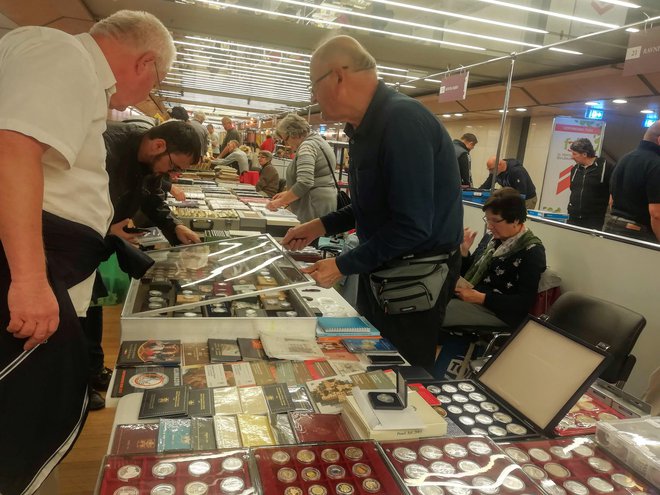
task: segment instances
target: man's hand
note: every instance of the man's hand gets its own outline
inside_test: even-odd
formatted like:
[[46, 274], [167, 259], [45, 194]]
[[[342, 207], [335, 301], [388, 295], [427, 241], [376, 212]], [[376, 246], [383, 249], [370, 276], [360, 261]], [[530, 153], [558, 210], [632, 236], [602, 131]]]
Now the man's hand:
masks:
[[24, 345], [24, 350], [29, 350], [48, 339], [57, 329], [59, 324], [59, 305], [46, 278], [38, 278], [40, 279], [12, 281], [8, 294], [8, 303], [10, 311], [10, 321], [6, 329], [17, 338], [28, 339]]
[[181, 224], [176, 226], [175, 231], [176, 236], [181, 243], [182, 244], [187, 244], [200, 243], [201, 241], [200, 237], [193, 231], [187, 227]]
[[326, 231], [324, 226], [320, 219], [315, 219], [313, 220], [292, 228], [288, 230], [281, 243], [283, 246], [292, 251], [297, 251], [302, 249], [318, 238], [324, 235]]
[[171, 186], [170, 193], [176, 200], [181, 202], [186, 200], [186, 196], [183, 190], [179, 186], [172, 184]]
[[321, 260], [313, 264], [312, 266], [302, 269], [303, 272], [311, 275], [320, 287], [331, 288], [337, 281], [341, 279], [343, 275], [338, 269], [335, 258], [329, 258], [327, 259]]
[[143, 233], [129, 233], [123, 230], [124, 226], [130, 227], [134, 227], [132, 220], [133, 219], [127, 218], [110, 226], [110, 233], [125, 240], [130, 243], [137, 246], [139, 243], [138, 239], [144, 235]]
[[462, 288], [456, 288], [455, 293], [459, 299], [469, 303], [475, 303], [483, 306], [485, 299], [485, 294], [474, 289]]

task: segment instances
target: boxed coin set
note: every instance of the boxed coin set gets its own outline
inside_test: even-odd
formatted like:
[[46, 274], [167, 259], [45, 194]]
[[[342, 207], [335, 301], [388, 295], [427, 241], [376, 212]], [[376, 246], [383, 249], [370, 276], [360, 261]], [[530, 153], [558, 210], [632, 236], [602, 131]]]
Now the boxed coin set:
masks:
[[641, 494], [656, 495], [660, 492], [651, 483], [636, 475], [611, 457], [591, 440], [580, 437], [572, 439], [558, 439], [506, 444], [501, 445], [505, 453], [521, 466], [524, 472], [540, 486], [548, 495], [597, 495], [601, 494], [624, 495]]
[[211, 453], [188, 455], [107, 456], [102, 467], [102, 475], [98, 482], [96, 494], [105, 495], [173, 495], [177, 494], [192, 495], [238, 495], [255, 493], [249, 469], [249, 457], [247, 449], [230, 449]]
[[555, 428], [555, 433], [560, 436], [567, 436], [586, 435], [593, 434], [596, 430], [596, 424], [600, 421], [610, 421], [624, 418], [623, 414], [610, 407], [593, 394], [585, 393], [577, 402]]
[[380, 445], [396, 473], [402, 479], [411, 495], [469, 495], [473, 493], [487, 495], [502, 494], [542, 494], [539, 488], [524, 474], [522, 470], [503, 454], [499, 447], [486, 437], [469, 437], [437, 438], [392, 442], [381, 442]]
[[381, 456], [376, 445], [371, 442], [356, 441], [305, 445], [292, 447], [272, 447], [252, 449], [259, 475], [261, 494], [266, 495], [387, 495], [402, 493], [401, 488]]

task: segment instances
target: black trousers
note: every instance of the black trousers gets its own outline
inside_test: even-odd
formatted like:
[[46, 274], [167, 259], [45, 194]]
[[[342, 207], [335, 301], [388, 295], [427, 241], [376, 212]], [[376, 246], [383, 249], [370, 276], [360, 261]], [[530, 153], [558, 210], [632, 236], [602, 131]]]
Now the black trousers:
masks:
[[89, 364], [89, 373], [90, 377], [97, 376], [104, 368], [104, 352], [102, 346], [103, 324], [103, 310], [102, 306], [90, 306], [87, 311], [86, 316], [79, 318], [83, 331], [87, 345]]
[[368, 273], [360, 275], [357, 299], [357, 310], [364, 316], [380, 331], [382, 336], [390, 340], [397, 348], [401, 354], [411, 365], [422, 366], [430, 372], [433, 368], [439, 329], [444, 318], [446, 307], [453, 294], [460, 272], [460, 266], [461, 260], [460, 251], [456, 250], [448, 261], [449, 272], [434, 308], [428, 311], [394, 315], [385, 313], [378, 304], [370, 289]]
[[583, 216], [579, 217], [570, 214], [567, 223], [573, 225], [585, 228], [596, 230], [603, 230], [604, 215], [596, 216]]

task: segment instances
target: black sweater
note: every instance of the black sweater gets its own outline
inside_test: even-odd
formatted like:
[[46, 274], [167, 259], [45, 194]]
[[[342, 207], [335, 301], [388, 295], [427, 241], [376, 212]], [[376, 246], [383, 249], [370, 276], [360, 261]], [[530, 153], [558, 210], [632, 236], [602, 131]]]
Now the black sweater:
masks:
[[603, 219], [605, 215], [608, 205], [610, 192], [609, 188], [610, 180], [614, 167], [606, 162], [603, 157], [597, 158], [594, 163], [588, 167], [577, 164], [571, 169], [571, 176], [570, 188], [571, 192], [568, 208], [568, 212], [571, 217], [581, 218], [596, 217]]
[[[507, 169], [500, 173], [498, 173], [496, 182], [503, 187], [512, 187], [524, 195], [526, 199], [530, 199], [536, 197], [536, 189], [528, 173], [523, 166], [518, 160], [510, 158], [504, 160], [507, 164]], [[484, 183], [480, 186], [480, 189], [490, 189], [492, 184], [493, 174], [490, 174]]]

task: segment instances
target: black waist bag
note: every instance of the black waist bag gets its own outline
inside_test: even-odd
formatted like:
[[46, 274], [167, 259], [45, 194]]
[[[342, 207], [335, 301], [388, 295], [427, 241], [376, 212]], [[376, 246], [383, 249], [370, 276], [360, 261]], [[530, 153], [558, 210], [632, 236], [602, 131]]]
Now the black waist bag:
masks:
[[386, 263], [386, 267], [369, 275], [370, 287], [375, 298], [382, 310], [388, 314], [400, 314], [427, 311], [435, 306], [449, 271], [447, 263], [452, 253], [420, 258], [414, 258], [407, 260], [393, 260]]

